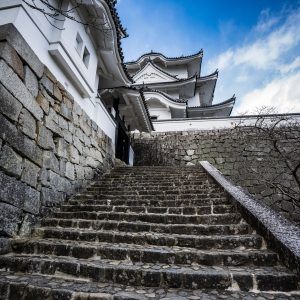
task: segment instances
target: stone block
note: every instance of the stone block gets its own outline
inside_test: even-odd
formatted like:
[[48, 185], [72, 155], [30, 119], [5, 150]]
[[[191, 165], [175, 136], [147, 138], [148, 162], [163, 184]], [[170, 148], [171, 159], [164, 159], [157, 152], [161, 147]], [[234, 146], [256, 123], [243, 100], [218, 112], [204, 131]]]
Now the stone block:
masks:
[[23, 64], [20, 58], [15, 50], [6, 42], [0, 42], [0, 58], [4, 59], [6, 62], [23, 81], [24, 78], [24, 73]]
[[31, 231], [34, 225], [36, 224], [37, 220], [36, 216], [35, 216], [31, 214], [25, 214], [25, 216], [24, 217], [18, 233], [20, 237], [28, 237], [31, 233]]
[[[11, 244], [11, 240], [7, 238], [0, 238], [0, 255], [7, 254], [5, 253], [10, 253], [12, 251]], [[0, 296], [2, 295], [0, 291]]]
[[29, 113], [29, 111], [24, 108], [23, 108], [20, 115], [19, 122], [21, 128], [24, 134], [25, 134], [31, 138], [34, 139], [36, 138], [36, 121], [34, 117]]
[[30, 139], [25, 136], [24, 139], [24, 144], [23, 142], [24, 147], [22, 150], [22, 148], [18, 151], [22, 153], [31, 160], [35, 163], [41, 167], [42, 166], [43, 156], [43, 151], [36, 145], [35, 141], [30, 140]]
[[60, 168], [60, 164], [57, 158], [53, 152], [54, 151], [44, 151], [43, 156], [43, 167], [47, 169], [49, 169], [57, 173], [59, 173]]
[[68, 130], [68, 123], [66, 119], [60, 116], [58, 116], [58, 123], [60, 127], [60, 128]]
[[49, 103], [45, 96], [40, 92], [39, 92], [36, 99], [37, 102], [40, 106], [46, 115], [47, 114], [49, 113]]
[[84, 167], [83, 167], [79, 165], [75, 165], [75, 169], [76, 177], [77, 180], [81, 180], [85, 179], [85, 174], [84, 170], [85, 171]]
[[39, 78], [43, 76], [42, 75], [44, 71], [44, 66], [41, 62], [37, 56], [27, 43], [20, 33], [18, 31], [14, 25], [10, 23], [11, 24], [7, 24], [0, 27], [0, 40], [4, 40], [8, 41], [11, 46], [16, 50], [18, 54], [31, 68]]
[[85, 159], [85, 163], [88, 167], [89, 166], [93, 168], [97, 168], [99, 164], [99, 162], [98, 162], [94, 159], [92, 157], [88, 157]]
[[45, 127], [41, 122], [38, 123], [37, 140], [37, 144], [42, 148], [47, 150], [51, 150], [55, 148], [54, 139], [53, 141], [53, 136], [52, 132]]
[[57, 191], [64, 192], [69, 194], [72, 189], [72, 187], [69, 181], [65, 178], [61, 176], [50, 170], [49, 172], [49, 176], [50, 186], [57, 190]]
[[73, 145], [76, 147], [80, 154], [84, 153], [83, 152], [83, 147], [82, 143], [79, 139], [78, 137], [74, 136], [73, 137]]
[[55, 84], [53, 88], [53, 95], [58, 101], [62, 101], [63, 97], [62, 99], [62, 95], [60, 91], [60, 90], [56, 84]]
[[66, 171], [65, 176], [70, 179], [73, 180], [75, 180], [75, 169], [73, 164], [69, 162], [67, 162], [66, 165]]
[[62, 103], [60, 107], [60, 114], [66, 118], [66, 119], [70, 121], [72, 118], [72, 108], [70, 108], [64, 103]]
[[84, 173], [85, 179], [90, 180], [92, 180], [94, 176], [94, 172], [92, 168], [88, 167], [84, 167]]
[[51, 96], [55, 95], [54, 94], [54, 85], [52, 81], [45, 75], [43, 75], [42, 79], [41, 77], [40, 83], [50, 95]]
[[52, 206], [57, 204], [57, 203], [61, 204], [65, 201], [65, 197], [66, 198], [64, 193], [56, 191], [56, 190], [48, 188], [42, 188], [41, 193], [41, 200], [43, 205], [45, 206], [52, 207]]
[[0, 60], [0, 81], [9, 92], [24, 105], [25, 108], [32, 113], [35, 118], [39, 120], [43, 117], [43, 112], [42, 110], [24, 84], [21, 80], [6, 63], [2, 60]]
[[67, 160], [63, 158], [61, 158], [59, 162], [59, 173], [61, 176], [65, 176], [66, 170], [66, 166]]
[[37, 185], [37, 179], [39, 175], [40, 168], [33, 163], [26, 159], [24, 161], [24, 166], [21, 178], [22, 181], [28, 184], [33, 187], [36, 187]]
[[13, 149], [6, 144], [2, 149], [0, 153], [0, 166], [7, 174], [18, 177], [21, 175], [23, 168], [23, 160], [21, 156], [16, 153]]
[[24, 201], [23, 194], [25, 186], [22, 182], [19, 181], [14, 178], [9, 176], [2, 172], [0, 172], [0, 187], [1, 185], [0, 194], [0, 200], [5, 201], [3, 202], [9, 203], [21, 209], [23, 207]]
[[72, 145], [69, 145], [69, 153], [70, 161], [75, 164], [79, 164], [79, 153], [77, 149]]
[[0, 112], [10, 119], [14, 121], [18, 121], [19, 115], [22, 109], [22, 104], [6, 90], [2, 84], [0, 84]]
[[62, 138], [60, 138], [56, 140], [56, 152], [57, 156], [65, 158], [68, 158], [68, 154], [67, 149], [68, 145], [64, 139]]
[[63, 135], [63, 133], [61, 129], [57, 123], [53, 121], [52, 115], [51, 117], [50, 115], [45, 117], [45, 126], [54, 133], [55, 133], [55, 135], [62, 137]]
[[35, 74], [32, 71], [29, 67], [30, 66], [26, 66], [24, 67], [25, 75], [24, 81], [26, 86], [29, 91], [33, 96], [35, 98], [37, 97], [39, 90], [38, 81]]
[[2, 236], [11, 237], [16, 235], [18, 231], [18, 225], [20, 224], [21, 220], [21, 210], [16, 207], [6, 203], [0, 203], [0, 216], [1, 214], [0, 223], [0, 235]]
[[39, 192], [32, 188], [28, 186], [27, 185], [24, 191], [24, 203], [23, 210], [30, 213], [37, 215], [39, 214], [40, 208], [40, 192]]
[[73, 137], [72, 133], [70, 133], [67, 129], [63, 129], [62, 131], [62, 135], [66, 142], [70, 143], [70, 145], [73, 141]]

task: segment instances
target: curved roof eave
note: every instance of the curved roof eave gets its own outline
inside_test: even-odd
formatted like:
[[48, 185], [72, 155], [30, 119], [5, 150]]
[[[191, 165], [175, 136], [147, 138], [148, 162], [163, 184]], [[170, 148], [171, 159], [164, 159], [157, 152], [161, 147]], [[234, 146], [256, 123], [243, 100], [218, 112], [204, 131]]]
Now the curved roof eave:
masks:
[[208, 75], [204, 76], [197, 76], [197, 83], [203, 82], [211, 80], [215, 80], [218, 79], [219, 72], [218, 69], [216, 71]]
[[140, 56], [137, 60], [128, 62], [126, 62], [126, 65], [133, 65], [141, 63], [144, 59], [147, 59], [151, 57], [152, 56], [159, 57], [164, 61], [166, 62], [171, 61], [184, 61], [193, 59], [198, 57], [201, 58], [203, 57], [203, 49], [201, 49], [201, 50], [194, 54], [185, 56], [175, 57], [168, 57], [163, 54], [158, 52], [154, 52], [146, 53]]
[[122, 25], [115, 6], [117, 1], [116, 0], [110, 1], [112, 0], [103, 0], [103, 4], [108, 8], [107, 11], [108, 15], [111, 20], [112, 21], [114, 34], [113, 33], [114, 39], [114, 45], [116, 50], [117, 58], [121, 67], [120, 70], [121, 74], [123, 74], [123, 77], [127, 84], [129, 84], [133, 83], [133, 81], [127, 70], [126, 66], [124, 62], [124, 56], [123, 51], [121, 45], [121, 39], [128, 36], [127, 32], [126, 31], [123, 27]]
[[179, 106], [186, 107], [186, 104], [187, 100], [174, 99], [169, 96], [166, 94], [162, 92], [155, 90], [144, 90], [143, 88], [143, 93], [147, 95], [148, 94], [158, 94], [164, 98], [167, 102], [171, 102], [171, 103]]
[[200, 111], [202, 110], [202, 111], [216, 108], [231, 107], [229, 106], [233, 107], [235, 103], [236, 99], [236, 97], [234, 94], [232, 97], [222, 102], [209, 106], [197, 106], [187, 107], [190, 109], [196, 109]]

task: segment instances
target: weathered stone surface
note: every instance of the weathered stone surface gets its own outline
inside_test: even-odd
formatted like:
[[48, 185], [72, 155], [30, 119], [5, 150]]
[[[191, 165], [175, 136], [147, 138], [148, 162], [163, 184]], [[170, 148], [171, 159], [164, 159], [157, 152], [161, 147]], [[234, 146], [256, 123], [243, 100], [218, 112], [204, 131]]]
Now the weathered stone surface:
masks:
[[49, 112], [49, 102], [44, 95], [40, 92], [39, 92], [36, 100], [37, 102], [43, 110], [45, 114], [48, 114]]
[[28, 110], [24, 109], [22, 109], [20, 116], [19, 123], [24, 134], [25, 134], [31, 138], [34, 139], [36, 138], [36, 121], [34, 117], [30, 114]]
[[56, 145], [56, 153], [59, 157], [68, 158], [68, 153], [67, 148], [68, 146], [66, 142], [63, 138], [59, 138], [58, 140], [57, 138]]
[[47, 169], [51, 169], [53, 171], [57, 173], [59, 173], [60, 168], [60, 164], [57, 158], [53, 152], [54, 151], [44, 151], [43, 158], [43, 167]]
[[8, 41], [10, 45], [14, 48], [22, 59], [26, 61], [26, 62], [40, 79], [42, 76], [44, 70], [44, 66], [34, 52], [29, 46], [13, 24], [7, 24], [0, 27], [0, 41], [4, 40]]
[[85, 176], [84, 167], [77, 165], [75, 165], [75, 169], [76, 177], [77, 180], [81, 180], [85, 179]]
[[64, 202], [65, 198], [65, 197], [64, 193], [56, 191], [56, 190], [49, 188], [47, 188], [43, 187], [41, 193], [41, 200], [43, 205], [46, 206], [53, 206], [53, 203], [57, 204], [58, 203], [62, 204]]
[[0, 216], [1, 214], [0, 223], [0, 235], [2, 236], [6, 236], [10, 237], [15, 235], [16, 234], [18, 230], [18, 226], [21, 221], [21, 210], [16, 207], [9, 204], [3, 203], [0, 202]]
[[[11, 240], [7, 238], [0, 238], [0, 255], [1, 255], [11, 252]], [[0, 291], [0, 295], [1, 297], [1, 293]]]
[[0, 112], [2, 113], [10, 119], [14, 121], [17, 121], [20, 113], [22, 109], [22, 104], [7, 91], [1, 83], [0, 84]]
[[32, 214], [38, 215], [39, 213], [41, 203], [40, 202], [40, 192], [28, 186], [24, 189], [24, 205], [23, 210]]
[[0, 168], [4, 170], [6, 173], [10, 175], [19, 177], [21, 175], [23, 168], [23, 161], [22, 157], [15, 152], [12, 148], [7, 145], [3, 145], [5, 146], [1, 149], [0, 156]]
[[21, 178], [22, 181], [28, 184], [33, 187], [36, 187], [37, 185], [37, 179], [39, 175], [40, 168], [33, 163], [26, 159], [24, 161], [24, 166]]
[[79, 158], [80, 158], [78, 150], [72, 145], [69, 145], [68, 150], [69, 148], [69, 153], [70, 161], [75, 164], [79, 164]]
[[25, 214], [24, 218], [23, 219], [22, 223], [20, 227], [19, 232], [20, 237], [25, 237], [30, 235], [33, 227], [37, 221], [37, 219], [34, 215], [30, 214]]
[[54, 139], [53, 141], [53, 136], [52, 132], [45, 127], [40, 121], [38, 124], [37, 143], [40, 147], [47, 150], [51, 150], [55, 148]]
[[6, 42], [0, 42], [0, 58], [4, 59], [9, 66], [16, 72], [21, 79], [24, 79], [24, 73], [23, 64], [16, 51]]
[[36, 119], [40, 120], [43, 116], [43, 112], [42, 110], [26, 87], [20, 79], [6, 63], [2, 60], [0, 60], [0, 81], [10, 93], [20, 101], [25, 107], [29, 111], [33, 114]]
[[25, 66], [24, 69], [25, 73], [25, 77], [24, 81], [26, 86], [29, 91], [33, 96], [35, 98], [37, 97], [38, 93], [38, 81], [35, 75], [32, 71], [28, 66]]
[[65, 176], [70, 179], [73, 180], [75, 179], [75, 169], [73, 164], [69, 162], [67, 162], [66, 165], [66, 172]]
[[49, 173], [49, 177], [50, 185], [54, 188], [61, 192], [65, 192], [69, 194], [70, 190], [71, 190], [71, 185], [69, 181], [65, 178], [61, 176], [50, 170]]
[[40, 82], [44, 87], [49, 94], [52, 95], [53, 95], [54, 87], [54, 85], [52, 81], [45, 75], [43, 75], [42, 80], [41, 78]]

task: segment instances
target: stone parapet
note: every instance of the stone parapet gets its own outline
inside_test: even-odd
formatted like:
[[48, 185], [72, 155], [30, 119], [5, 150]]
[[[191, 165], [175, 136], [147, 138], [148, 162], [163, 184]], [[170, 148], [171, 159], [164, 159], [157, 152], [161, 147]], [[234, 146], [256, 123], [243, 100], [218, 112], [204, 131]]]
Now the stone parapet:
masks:
[[[269, 183], [278, 183], [297, 191], [298, 187], [282, 156], [274, 148], [272, 141], [263, 138], [252, 128], [241, 128], [235, 129], [170, 132], [133, 133], [133, 146], [135, 153], [135, 165], [152, 166], [164, 165], [169, 166], [179, 166], [198, 165], [201, 160], [209, 161], [213, 165], [236, 184], [241, 186], [256, 197], [298, 225], [300, 224], [300, 203], [290, 198]], [[300, 137], [295, 135], [295, 139], [290, 139], [286, 146], [292, 147], [289, 159], [292, 163], [299, 162]], [[299, 130], [297, 130], [295, 134], [299, 134]]]

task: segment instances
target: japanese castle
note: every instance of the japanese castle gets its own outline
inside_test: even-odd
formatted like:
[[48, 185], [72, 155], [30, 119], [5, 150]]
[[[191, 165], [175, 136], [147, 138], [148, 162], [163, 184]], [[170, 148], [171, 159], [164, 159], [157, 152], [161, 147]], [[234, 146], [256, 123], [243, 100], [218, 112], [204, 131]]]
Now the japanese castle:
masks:
[[205, 118], [226, 117], [230, 116], [232, 110], [235, 102], [235, 96], [223, 102], [212, 105], [218, 74], [218, 70], [211, 74], [206, 76], [201, 76], [201, 66], [203, 55], [203, 49], [197, 53], [193, 55], [171, 58], [167, 57], [160, 53], [151, 52], [143, 55], [135, 61], [126, 63], [126, 67], [134, 82], [132, 87], [143, 90], [145, 98], [149, 111], [151, 119], [154, 124], [158, 121], [162, 122], [167, 120], [193, 118]]

